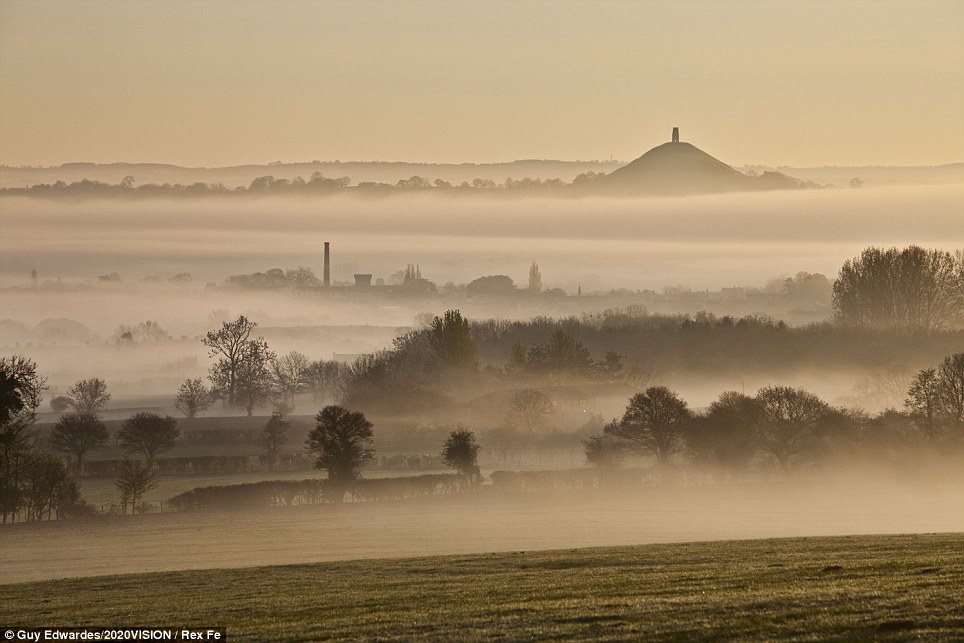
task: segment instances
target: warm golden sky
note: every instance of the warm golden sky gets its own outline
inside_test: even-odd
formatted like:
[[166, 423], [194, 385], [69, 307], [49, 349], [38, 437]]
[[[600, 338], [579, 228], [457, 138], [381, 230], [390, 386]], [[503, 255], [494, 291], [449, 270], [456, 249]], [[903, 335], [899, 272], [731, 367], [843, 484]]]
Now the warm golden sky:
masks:
[[205, 166], [319, 159], [477, 162], [535, 158], [628, 160], [669, 138], [671, 126], [681, 126], [682, 137], [727, 162], [798, 165], [933, 164], [964, 161], [964, 2], [959, 0], [867, 1], [573, 2], [237, 1], [176, 1], [0, 0], [0, 163], [46, 165], [75, 161], [149, 161]]

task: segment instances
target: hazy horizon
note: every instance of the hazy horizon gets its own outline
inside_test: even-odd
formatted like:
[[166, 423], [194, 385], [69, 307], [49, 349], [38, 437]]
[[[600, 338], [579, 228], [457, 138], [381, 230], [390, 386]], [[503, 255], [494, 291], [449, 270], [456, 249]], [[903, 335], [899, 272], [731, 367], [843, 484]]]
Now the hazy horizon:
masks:
[[953, 2], [762, 2], [754, 0], [713, 4], [695, 2], [601, 3], [553, 2], [458, 4], [439, 2], [286, 2], [178, 3], [126, 3], [107, 0], [28, 2], [5, 0], [0, 11], [0, 164], [46, 166], [72, 162], [155, 162], [204, 167], [319, 159], [402, 159], [414, 162], [489, 162], [516, 159], [632, 159], [667, 138], [671, 127], [680, 126], [684, 138], [728, 163], [795, 166], [936, 165], [964, 161], [964, 5]]

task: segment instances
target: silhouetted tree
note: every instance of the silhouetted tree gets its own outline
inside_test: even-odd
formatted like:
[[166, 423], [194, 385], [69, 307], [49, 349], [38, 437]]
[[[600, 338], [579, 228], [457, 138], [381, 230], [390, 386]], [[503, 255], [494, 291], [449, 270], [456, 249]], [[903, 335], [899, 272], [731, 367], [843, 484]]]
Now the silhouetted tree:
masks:
[[528, 388], [514, 392], [510, 398], [509, 415], [510, 424], [524, 428], [526, 432], [531, 433], [542, 424], [554, 409], [554, 402], [551, 395], [545, 391]]
[[686, 403], [675, 393], [666, 387], [656, 386], [632, 397], [620, 422], [607, 424], [604, 433], [623, 439], [629, 449], [635, 452], [655, 456], [659, 464], [666, 464], [671, 457], [684, 449], [684, 431], [691, 415]]
[[137, 512], [137, 501], [149, 492], [157, 487], [156, 478], [156, 469], [144, 465], [139, 461], [132, 461], [125, 458], [122, 464], [118, 478], [115, 482], [115, 486], [121, 494], [121, 500], [125, 513], [128, 502], [132, 509], [132, 514]]
[[480, 446], [474, 433], [461, 425], [456, 430], [452, 431], [443, 444], [441, 455], [446, 465], [458, 471], [468, 478], [473, 480], [477, 478], [479, 474], [477, 459]]
[[66, 466], [59, 460], [47, 454], [39, 454], [29, 457], [24, 471], [23, 500], [27, 521], [38, 521], [45, 518], [49, 520], [56, 510], [58, 518], [67, 508], [80, 502], [80, 494], [78, 485], [70, 477]]
[[24, 404], [21, 394], [21, 384], [18, 378], [11, 374], [0, 368], [0, 423], [6, 423], [24, 408]]
[[439, 359], [444, 366], [459, 369], [473, 368], [476, 364], [478, 359], [478, 353], [469, 326], [468, 320], [464, 319], [459, 310], [447, 310], [442, 317], [434, 316], [429, 331], [429, 336], [431, 345]]
[[45, 378], [39, 376], [34, 360], [18, 355], [0, 358], [0, 371], [4, 376], [6, 389], [3, 418], [0, 422], [0, 512], [3, 522], [15, 519], [24, 498], [26, 468], [30, 460], [35, 435], [34, 430], [38, 410], [47, 387]]
[[[223, 322], [222, 328], [217, 331], [208, 332], [206, 336], [202, 341], [210, 349], [209, 356], [214, 357], [220, 356], [218, 361], [212, 369], [211, 380], [216, 388], [229, 405], [234, 406], [236, 402], [238, 372], [250, 352], [250, 335], [257, 324], [249, 320], [242, 314], [234, 322]], [[263, 343], [263, 339], [259, 338], [255, 340]]]
[[531, 293], [537, 294], [542, 291], [542, 280], [541, 273], [537, 264], [533, 262], [529, 270], [528, 289]]
[[710, 406], [704, 415], [695, 417], [686, 431], [686, 440], [689, 452], [696, 461], [702, 464], [710, 464], [733, 469], [745, 468], [756, 451], [756, 440], [763, 418], [763, 408], [756, 399], [737, 392], [724, 392]]
[[603, 362], [598, 363], [599, 371], [605, 379], [611, 383], [615, 383], [618, 380], [623, 369], [622, 360], [626, 357], [614, 351], [606, 351]]
[[309, 364], [303, 374], [305, 385], [315, 402], [319, 404], [338, 400], [342, 397], [350, 370], [348, 365], [334, 361], [319, 360]]
[[949, 421], [959, 426], [964, 426], [964, 353], [958, 353], [944, 358], [938, 370], [941, 409], [944, 415]]
[[589, 352], [574, 336], [559, 327], [550, 336], [549, 340], [544, 344], [533, 345], [528, 351], [524, 360], [520, 360], [513, 354], [513, 360], [524, 364], [527, 371], [533, 374], [544, 373], [551, 376], [564, 374], [579, 375], [589, 375], [593, 370], [595, 365], [590, 357]]
[[327, 470], [328, 479], [336, 493], [336, 498], [340, 498], [339, 493], [343, 494], [349, 484], [359, 478], [362, 465], [374, 458], [373, 441], [373, 426], [361, 412], [352, 411], [336, 405], [329, 405], [320, 410], [315, 418], [317, 426], [309, 432], [306, 442], [306, 449], [317, 456], [315, 468]]
[[67, 390], [67, 395], [71, 400], [71, 404], [79, 414], [93, 415], [98, 416], [107, 407], [111, 396], [103, 379], [91, 378], [79, 381]]
[[200, 378], [186, 379], [181, 385], [176, 396], [174, 405], [176, 409], [182, 412], [189, 418], [194, 418], [199, 415], [204, 413], [209, 407], [211, 403], [211, 393]]
[[290, 426], [288, 422], [284, 420], [281, 413], [273, 413], [271, 417], [262, 429], [258, 437], [258, 444], [265, 450], [266, 458], [269, 470], [274, 471], [277, 464], [279, 454], [284, 446], [288, 441], [288, 437], [287, 433]]
[[125, 341], [132, 342], [148, 343], [170, 339], [168, 333], [155, 321], [147, 320], [134, 325], [124, 324], [118, 327], [114, 333], [114, 338], [115, 342], [121, 342]]
[[759, 427], [757, 438], [758, 447], [775, 458], [782, 470], [788, 470], [794, 461], [806, 452], [811, 445], [822, 423], [826, 421], [831, 411], [829, 405], [813, 394], [801, 388], [771, 386], [760, 389], [756, 397], [763, 410], [762, 422]]
[[104, 446], [110, 437], [108, 429], [97, 416], [89, 413], [69, 413], [61, 417], [51, 430], [50, 443], [52, 449], [76, 457], [75, 471], [78, 476], [82, 475], [82, 464], [83, 457], [87, 452]]
[[918, 423], [923, 432], [932, 442], [937, 436], [937, 420], [941, 413], [941, 397], [940, 382], [935, 368], [921, 370], [914, 376], [905, 401], [905, 408]]
[[235, 403], [245, 409], [248, 416], [252, 416], [254, 409], [266, 405], [277, 397], [277, 392], [270, 368], [271, 363], [276, 355], [267, 348], [267, 343], [260, 339], [249, 341], [243, 358], [236, 373], [235, 387]]
[[[586, 458], [587, 464], [604, 469], [610, 469], [620, 466], [626, 453], [626, 444], [622, 439], [615, 437], [611, 430], [606, 433], [604, 428], [604, 434], [593, 435], [582, 442]], [[618, 420], [613, 420], [611, 424], [618, 425]]]
[[142, 412], [132, 416], [125, 421], [117, 436], [119, 445], [128, 453], [140, 453], [145, 456], [148, 468], [153, 468], [156, 455], [174, 447], [180, 435], [176, 420], [167, 416], [163, 417], [154, 413]]
[[309, 365], [307, 357], [298, 351], [292, 351], [285, 355], [271, 360], [271, 371], [281, 399], [285, 404], [293, 408], [296, 395], [305, 388], [305, 375]]

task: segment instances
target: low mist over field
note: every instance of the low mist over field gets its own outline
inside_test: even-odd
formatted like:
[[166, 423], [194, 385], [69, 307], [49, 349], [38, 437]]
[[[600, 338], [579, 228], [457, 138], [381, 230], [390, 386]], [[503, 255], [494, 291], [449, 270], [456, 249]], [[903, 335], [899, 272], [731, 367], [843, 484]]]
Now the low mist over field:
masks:
[[938, 466], [926, 476], [878, 477], [868, 472], [861, 476], [802, 481], [680, 487], [652, 487], [636, 492], [604, 488], [592, 493], [492, 497], [376, 504], [276, 508], [255, 513], [228, 512], [155, 515], [123, 520], [117, 518], [78, 530], [68, 524], [46, 524], [43, 529], [12, 528], [0, 533], [6, 572], [0, 584], [55, 578], [168, 570], [287, 564], [323, 561], [484, 552], [521, 551], [650, 543], [884, 533], [964, 531], [964, 478]]

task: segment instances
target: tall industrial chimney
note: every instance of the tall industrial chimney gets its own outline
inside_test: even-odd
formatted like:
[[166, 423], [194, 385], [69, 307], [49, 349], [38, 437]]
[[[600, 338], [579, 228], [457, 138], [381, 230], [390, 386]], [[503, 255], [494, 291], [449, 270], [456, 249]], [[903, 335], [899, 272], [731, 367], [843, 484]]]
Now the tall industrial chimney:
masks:
[[330, 245], [327, 240], [324, 244], [324, 258], [323, 281], [325, 289], [330, 287]]

